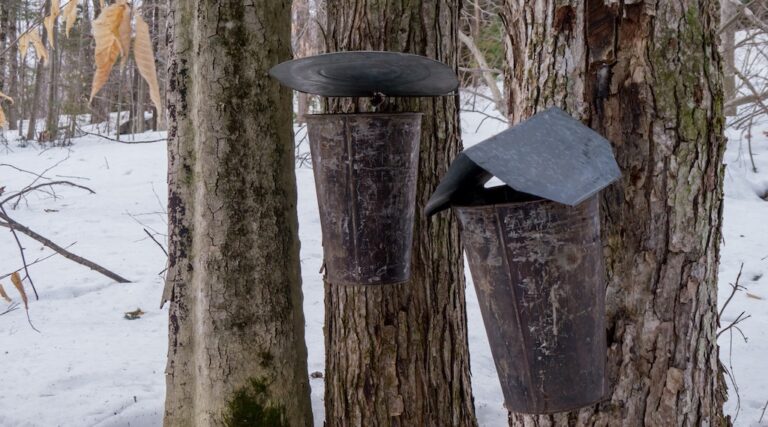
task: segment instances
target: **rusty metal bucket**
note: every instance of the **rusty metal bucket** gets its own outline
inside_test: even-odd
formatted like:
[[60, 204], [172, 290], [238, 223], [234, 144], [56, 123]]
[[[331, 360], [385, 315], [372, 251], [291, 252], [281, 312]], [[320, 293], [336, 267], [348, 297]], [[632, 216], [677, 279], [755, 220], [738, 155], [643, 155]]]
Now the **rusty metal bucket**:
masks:
[[326, 272], [331, 283], [374, 285], [398, 283], [409, 281], [421, 119], [421, 113], [365, 113], [361, 114], [344, 114], [310, 115], [306, 117], [321, 221]]
[[605, 310], [605, 283], [600, 234], [597, 196], [593, 196], [574, 207], [517, 193], [507, 187], [498, 187], [484, 192], [471, 201], [453, 206], [462, 226], [462, 235], [483, 318], [508, 410], [519, 413], [544, 414], [575, 409], [601, 401], [606, 393], [605, 384], [606, 333], [604, 324]]

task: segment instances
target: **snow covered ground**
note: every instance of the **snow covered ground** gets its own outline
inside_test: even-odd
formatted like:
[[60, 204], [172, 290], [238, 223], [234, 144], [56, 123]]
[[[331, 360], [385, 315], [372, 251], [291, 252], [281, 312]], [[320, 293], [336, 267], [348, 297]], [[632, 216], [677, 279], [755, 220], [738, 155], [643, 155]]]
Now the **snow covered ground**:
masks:
[[[2, 165], [9, 164], [38, 174], [55, 165], [45, 176], [70, 181], [93, 188], [95, 195], [76, 188], [57, 188], [55, 194], [34, 193], [8, 214], [60, 244], [134, 281], [121, 285], [57, 255], [30, 268], [41, 299], [31, 302], [30, 317], [40, 334], [31, 329], [22, 309], [0, 317], [0, 426], [161, 426], [164, 393], [167, 311], [159, 308], [165, 256], [144, 231], [165, 233], [166, 165], [165, 143], [120, 144], [90, 136], [76, 139], [72, 147], [41, 150], [38, 146], [19, 147], [8, 132], [8, 151], [0, 145], [0, 185], [9, 193], [28, 185], [36, 176]], [[753, 316], [739, 325], [748, 342], [737, 333], [724, 333], [720, 340], [724, 362], [731, 370], [739, 387], [740, 406], [733, 387], [727, 409], [740, 426], [768, 425], [768, 414], [759, 425], [758, 420], [768, 397], [768, 334], [764, 326], [768, 320], [768, 233], [768, 203], [760, 197], [768, 191], [768, 137], [757, 131], [753, 140], [757, 173], [752, 172], [745, 145], [735, 133], [727, 151], [726, 203], [719, 303], [723, 304], [742, 262], [744, 266], [741, 282], [749, 291], [738, 292], [724, 314], [724, 325], [744, 311]], [[319, 272], [321, 261], [320, 228], [311, 169], [298, 167], [299, 213], [309, 371], [323, 371], [323, 287]], [[502, 396], [471, 281], [466, 288], [473, 385], [480, 424], [486, 426], [505, 426]], [[484, 116], [466, 113], [463, 117], [465, 144], [471, 145], [503, 129], [505, 125], [490, 118], [477, 129]], [[9, 232], [0, 230], [0, 276], [22, 266], [17, 250]], [[311, 379], [312, 399], [317, 425], [323, 424], [323, 379]], [[52, 253], [35, 241], [22, 237], [29, 262]], [[138, 320], [125, 320], [124, 313], [139, 308], [146, 313]], [[136, 140], [156, 140], [164, 135], [147, 133], [136, 136]], [[14, 298], [15, 291], [7, 278], [0, 281]]]

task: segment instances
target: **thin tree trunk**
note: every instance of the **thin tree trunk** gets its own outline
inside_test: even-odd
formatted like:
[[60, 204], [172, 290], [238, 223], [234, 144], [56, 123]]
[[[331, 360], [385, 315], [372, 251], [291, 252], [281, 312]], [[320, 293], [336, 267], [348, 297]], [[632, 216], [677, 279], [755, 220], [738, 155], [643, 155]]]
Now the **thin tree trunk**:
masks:
[[[10, 48], [8, 55], [9, 76], [8, 77], [8, 95], [13, 97], [16, 103], [21, 103], [18, 87], [19, 85], [19, 71], [18, 48], [18, 44], [14, 43]], [[16, 40], [17, 36], [17, 17], [18, 6], [16, 2], [10, 2], [8, 7], [9, 13], [9, 17], [7, 22], [8, 26], [8, 40]], [[18, 119], [19, 115], [17, 112], [19, 109], [17, 105], [7, 105], [7, 113], [10, 130], [18, 130]]]
[[[326, 425], [333, 426], [476, 426], [470, 381], [464, 292], [465, 286], [461, 247], [456, 219], [450, 214], [426, 219], [422, 212], [428, 198], [451, 161], [461, 149], [458, 97], [448, 96], [429, 99], [403, 99], [382, 107], [382, 111], [414, 111], [423, 113], [411, 281], [403, 284], [378, 286], [348, 286], [326, 283], [326, 380], [325, 387]], [[330, 51], [369, 49], [415, 53], [442, 61], [457, 69], [459, 2], [426, 0], [417, 2], [329, 0], [327, 4], [327, 32]], [[354, 110], [357, 106], [335, 102], [327, 107], [334, 112]]]
[[[30, 104], [28, 128], [27, 129], [27, 140], [34, 140], [36, 136], [36, 120], [38, 113], [43, 81], [45, 79], [44, 74], [44, 65], [39, 55], [37, 55], [37, 64], [34, 79], [34, 90]], [[47, 31], [43, 26], [40, 37], [43, 43], [49, 51], [49, 61], [52, 53], [47, 45]], [[46, 0], [44, 8], [44, 12], [46, 16], [50, 13], [51, 3], [50, 5], [50, 0]]]
[[[0, 4], [0, 53], [5, 51], [7, 43], [14, 41], [9, 34], [9, 28], [10, 26], [8, 22], [10, 18], [10, 5]], [[7, 54], [3, 53], [0, 56], [0, 91], [7, 92], [6, 85], [7, 87], [8, 76], [6, 73], [6, 62]]]
[[575, 412], [538, 417], [510, 414], [510, 425], [689, 426], [727, 424], [722, 408], [726, 392], [719, 369], [716, 335], [718, 320], [716, 308], [723, 179], [723, 93], [720, 57], [717, 50], [718, 2], [705, 0], [619, 2], [604, 0], [537, 1], [507, 0], [503, 11], [510, 73], [506, 78], [510, 120], [514, 124], [551, 105], [560, 106], [612, 140], [623, 179], [602, 193], [602, 229], [608, 279], [607, 302], [609, 395], [604, 403]]
[[[722, 45], [722, 51], [724, 62], [724, 99], [725, 103], [732, 101], [736, 96], [735, 49], [735, 36], [737, 25], [733, 24], [724, 29], [721, 35]], [[737, 12], [734, 6], [729, 0], [721, 1], [721, 23], [728, 23]], [[725, 114], [728, 116], [736, 116], [738, 110], [736, 106], [725, 107]]]
[[267, 75], [272, 66], [290, 58], [290, 2], [258, 0], [249, 5], [238, 1], [211, 2], [173, 1], [168, 21], [172, 24], [169, 70], [169, 267], [163, 301], [170, 300], [165, 426], [312, 426], [304, 337], [292, 131], [291, 93]]
[[46, 140], [53, 141], [57, 138], [58, 128], [58, 115], [59, 111], [58, 94], [58, 77], [60, 70], [61, 53], [62, 46], [58, 45], [59, 41], [57, 35], [57, 30], [58, 24], [54, 23], [52, 27], [53, 34], [52, 38], [56, 48], [49, 46], [50, 70], [47, 110], [46, 127]]
[[29, 117], [26, 140], [34, 140], [36, 136], [36, 121], [41, 93], [44, 76], [44, 66], [42, 60], [38, 59], [36, 70], [34, 76], [34, 85], [33, 94], [29, 104]]

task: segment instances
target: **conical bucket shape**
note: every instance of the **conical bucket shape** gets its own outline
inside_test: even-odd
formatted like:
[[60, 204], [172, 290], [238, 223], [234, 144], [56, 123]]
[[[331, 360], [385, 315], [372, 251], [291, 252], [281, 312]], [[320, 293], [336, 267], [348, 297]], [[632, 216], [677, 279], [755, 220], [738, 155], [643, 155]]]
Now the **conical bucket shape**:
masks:
[[307, 115], [308, 131], [320, 213], [326, 273], [331, 283], [374, 285], [397, 283], [409, 281], [421, 118], [419, 113], [405, 113], [389, 114], [369, 113], [360, 114]]
[[474, 206], [454, 206], [462, 227], [462, 235], [483, 318], [508, 410], [519, 413], [542, 414], [571, 410], [601, 401], [605, 393], [606, 332], [604, 323], [605, 309], [605, 284], [597, 198], [593, 196], [574, 208], [543, 199], [495, 204], [486, 201]]

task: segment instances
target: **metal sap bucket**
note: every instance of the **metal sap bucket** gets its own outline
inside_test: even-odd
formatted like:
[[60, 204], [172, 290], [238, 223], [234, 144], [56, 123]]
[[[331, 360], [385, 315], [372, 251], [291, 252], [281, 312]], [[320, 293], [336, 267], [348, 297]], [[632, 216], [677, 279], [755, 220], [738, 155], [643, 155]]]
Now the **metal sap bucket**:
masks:
[[605, 374], [606, 341], [605, 318], [605, 283], [597, 196], [593, 196], [574, 207], [515, 192], [507, 187], [498, 187], [484, 192], [468, 203], [452, 206], [462, 225], [462, 236], [490, 345], [501, 383], [507, 409], [512, 412], [542, 414], [571, 410], [598, 402], [606, 395]]
[[310, 115], [306, 116], [321, 222], [326, 272], [330, 283], [375, 285], [405, 282], [410, 279], [410, 269], [421, 120], [421, 113], [364, 113], [360, 114], [342, 114]]

